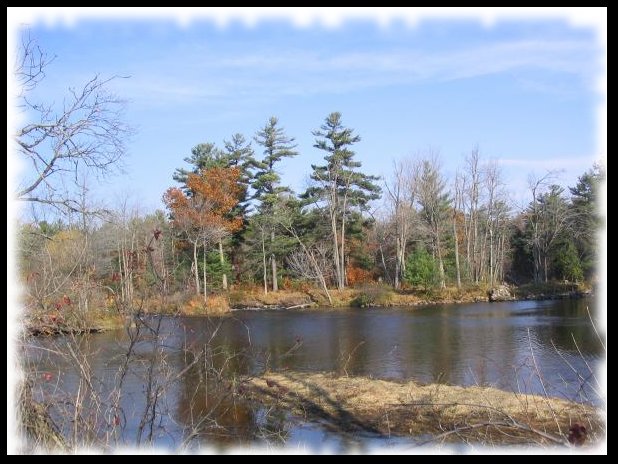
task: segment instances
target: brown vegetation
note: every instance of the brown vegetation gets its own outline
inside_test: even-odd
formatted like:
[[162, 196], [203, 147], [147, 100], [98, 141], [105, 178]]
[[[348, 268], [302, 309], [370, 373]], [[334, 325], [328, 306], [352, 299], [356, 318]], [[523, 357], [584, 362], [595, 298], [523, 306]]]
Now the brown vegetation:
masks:
[[288, 410], [304, 419], [319, 420], [328, 427], [347, 432], [368, 432], [383, 435], [419, 436], [431, 435], [430, 441], [461, 441], [488, 445], [521, 444], [559, 445], [567, 446], [576, 440], [567, 438], [574, 435], [574, 425], [578, 424], [579, 440], [583, 440], [582, 426], [590, 445], [605, 435], [601, 412], [590, 406], [541, 396], [508, 392], [489, 387], [463, 387], [439, 384], [421, 385], [415, 382], [400, 383], [361, 377], [338, 377], [328, 374], [311, 374], [295, 372], [267, 373], [250, 381], [251, 391], [256, 400]]

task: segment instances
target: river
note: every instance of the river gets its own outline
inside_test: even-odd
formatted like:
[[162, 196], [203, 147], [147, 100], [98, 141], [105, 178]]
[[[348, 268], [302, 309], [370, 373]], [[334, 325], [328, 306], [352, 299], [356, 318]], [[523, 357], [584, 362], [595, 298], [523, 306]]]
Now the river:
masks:
[[[285, 414], [272, 413], [263, 405], [245, 402], [237, 392], [239, 378], [270, 370], [323, 371], [388, 379], [460, 385], [490, 385], [508, 391], [535, 393], [601, 405], [599, 390], [592, 373], [598, 369], [605, 354], [589, 318], [587, 308], [594, 309], [591, 299], [481, 303], [400, 308], [288, 311], [277, 310], [237, 311], [225, 318], [183, 317], [148, 318], [147, 323], [154, 331], [143, 329], [132, 351], [131, 362], [124, 378], [118, 408], [111, 408], [129, 343], [126, 331], [121, 330], [87, 336], [28, 339], [24, 347], [23, 366], [35, 381], [36, 397], [51, 404], [51, 413], [65, 433], [86, 444], [93, 439], [110, 444], [130, 444], [149, 442], [166, 447], [216, 445], [285, 444], [289, 446], [314, 447], [329, 446], [339, 449], [351, 445], [402, 444], [402, 439], [382, 437], [352, 437], [316, 424], [309, 424]], [[85, 406], [76, 422], [75, 406], [77, 394]], [[82, 359], [87, 361], [78, 369], [75, 359]], [[85, 431], [90, 426], [95, 433], [87, 437]], [[77, 358], [65, 355], [73, 349]], [[151, 396], [149, 409], [144, 398]]]

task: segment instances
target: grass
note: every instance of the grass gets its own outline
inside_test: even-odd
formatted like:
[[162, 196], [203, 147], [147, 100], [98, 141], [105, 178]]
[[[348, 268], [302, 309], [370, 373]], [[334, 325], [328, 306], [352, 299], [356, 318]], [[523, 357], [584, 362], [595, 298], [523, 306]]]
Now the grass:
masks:
[[568, 440], [570, 428], [576, 424], [586, 427], [588, 443], [593, 444], [604, 437], [604, 427], [601, 412], [589, 406], [553, 398], [508, 392], [488, 387], [463, 387], [438, 384], [423, 385], [413, 382], [400, 383], [361, 377], [342, 377], [321, 373], [284, 372], [267, 374], [250, 380], [250, 388], [254, 399], [288, 411], [306, 420], [317, 420], [337, 430], [353, 433], [358, 432], [373, 433], [385, 436], [432, 436], [431, 441], [461, 441], [486, 445], [527, 444], [571, 446]]

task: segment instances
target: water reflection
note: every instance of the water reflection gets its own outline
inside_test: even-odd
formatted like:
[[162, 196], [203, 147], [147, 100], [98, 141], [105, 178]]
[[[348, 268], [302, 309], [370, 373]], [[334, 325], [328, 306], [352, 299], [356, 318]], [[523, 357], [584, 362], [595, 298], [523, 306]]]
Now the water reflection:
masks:
[[[190, 318], [163, 318], [159, 339], [137, 345], [136, 353], [140, 361], [126, 377], [122, 406], [125, 416], [123, 443], [131, 442], [146, 404], [144, 394], [147, 385], [144, 379], [155, 356], [165, 353], [165, 363], [158, 367], [166, 393], [158, 405], [162, 417], [156, 428], [156, 443], [173, 446], [203, 442], [242, 445], [257, 441], [284, 442], [307, 436], [285, 414], [242, 400], [242, 376], [261, 373], [265, 370], [325, 371], [390, 379], [470, 385], [492, 385], [507, 390], [540, 393], [582, 401], [596, 400], [595, 383], [586, 364], [595, 366], [604, 353], [589, 320], [587, 299], [561, 301], [429, 306], [415, 309], [387, 309], [291, 312], [275, 311], [241, 311], [226, 319]], [[67, 351], [69, 340], [40, 338], [32, 341], [25, 351], [24, 366], [41, 381], [40, 372], [53, 372], [55, 383], [40, 381], [43, 393], [62, 392], [70, 399], [79, 385], [79, 374], [68, 359], [58, 354]], [[80, 348], [89, 355], [90, 366], [108, 394], [112, 389], [127, 348], [126, 333], [117, 331], [77, 340]]]

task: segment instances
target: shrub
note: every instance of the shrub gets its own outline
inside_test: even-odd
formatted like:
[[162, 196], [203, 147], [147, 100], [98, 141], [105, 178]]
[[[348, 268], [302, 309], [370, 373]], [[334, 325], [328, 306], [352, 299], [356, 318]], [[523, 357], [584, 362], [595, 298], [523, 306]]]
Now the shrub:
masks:
[[355, 285], [365, 283], [369, 283], [373, 280], [371, 271], [366, 270], [362, 268], [350, 265], [348, 265], [346, 269], [346, 274], [347, 280], [349, 285]]
[[351, 302], [351, 306], [361, 307], [380, 306], [386, 306], [391, 303], [393, 296], [392, 290], [387, 287], [379, 285], [368, 285], [363, 287]]
[[437, 285], [439, 277], [438, 267], [432, 255], [430, 255], [424, 247], [421, 247], [409, 255], [406, 265], [406, 270], [404, 275], [404, 279], [408, 284], [415, 285], [419, 285], [423, 286], [425, 291]]

